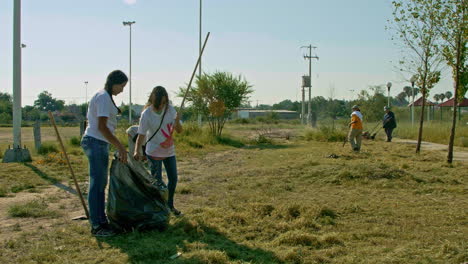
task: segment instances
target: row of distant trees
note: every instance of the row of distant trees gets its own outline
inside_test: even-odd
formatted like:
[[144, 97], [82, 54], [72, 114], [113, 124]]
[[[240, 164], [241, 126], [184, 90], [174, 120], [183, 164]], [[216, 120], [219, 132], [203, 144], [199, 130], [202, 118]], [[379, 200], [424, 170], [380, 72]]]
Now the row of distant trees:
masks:
[[[38, 96], [33, 105], [27, 105], [22, 108], [22, 119], [25, 121], [34, 121], [38, 120], [45, 121], [49, 119], [47, 112], [50, 111], [57, 113], [57, 120], [66, 123], [76, 123], [86, 119], [85, 118], [87, 107], [87, 103], [79, 104], [70, 104], [66, 105], [64, 100], [61, 100], [53, 97], [51, 93], [43, 90]], [[9, 93], [0, 93], [0, 124], [8, 124], [12, 123], [13, 105], [12, 97]], [[120, 107], [122, 111], [122, 118], [128, 118], [129, 109], [128, 105], [121, 105]], [[135, 116], [135, 112], [133, 111], [133, 115]]]
[[[359, 104], [368, 121], [376, 121], [381, 119], [382, 107], [387, 104], [387, 97], [385, 94], [385, 87], [381, 85], [379, 86], [371, 86], [359, 93], [357, 100], [342, 100], [329, 97], [317, 96], [312, 98], [312, 111], [315, 113], [318, 120], [334, 120], [348, 117], [352, 104]], [[22, 110], [23, 120], [28, 121], [36, 121], [34, 120], [48, 121], [47, 111], [52, 111], [57, 113], [57, 120], [67, 123], [76, 123], [86, 119], [87, 104], [70, 104], [66, 105], [64, 101], [53, 97], [51, 93], [45, 91], [40, 93], [32, 106], [25, 106]], [[250, 89], [243, 97], [230, 105], [226, 114], [226, 118], [229, 118], [231, 113], [235, 108], [240, 107], [262, 110], [288, 110], [300, 113], [302, 105], [300, 101], [294, 101], [287, 99], [272, 105], [264, 104], [251, 106], [247, 100]], [[195, 92], [198, 92], [200, 84], [197, 79], [195, 87], [188, 99], [189, 105], [184, 111], [183, 120], [197, 120], [198, 113], [202, 113], [204, 120], [210, 119], [210, 106], [212, 102], [200, 100], [198, 104], [193, 103]], [[9, 124], [12, 120], [12, 95], [5, 93], [0, 93], [0, 124]], [[395, 97], [391, 97], [391, 106], [407, 106], [411, 100], [411, 87], [403, 87], [403, 91]], [[452, 96], [451, 92], [447, 92], [434, 95], [434, 100], [438, 102], [439, 100], [450, 99]], [[122, 103], [120, 107], [122, 111], [122, 119], [128, 120], [129, 106]], [[212, 99], [213, 102], [225, 101], [226, 93], [220, 93], [224, 96], [217, 96], [217, 99]], [[137, 118], [140, 113], [132, 112], [132, 116]], [[415, 96], [419, 95], [419, 88], [415, 88]], [[208, 74], [205, 74], [203, 78], [207, 78]], [[246, 81], [241, 79], [241, 83]], [[248, 86], [247, 82], [243, 84]]]

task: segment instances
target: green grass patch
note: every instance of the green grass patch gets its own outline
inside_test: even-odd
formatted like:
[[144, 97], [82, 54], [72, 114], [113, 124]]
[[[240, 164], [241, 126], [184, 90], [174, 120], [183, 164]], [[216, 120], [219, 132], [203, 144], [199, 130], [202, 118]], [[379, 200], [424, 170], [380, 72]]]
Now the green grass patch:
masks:
[[41, 155], [46, 155], [50, 153], [58, 153], [59, 151], [57, 145], [52, 143], [43, 143], [39, 149], [37, 151], [38, 154]]
[[58, 212], [48, 209], [48, 204], [44, 201], [34, 200], [29, 202], [18, 204], [11, 205], [8, 209], [8, 215], [11, 217], [16, 217], [23, 218], [30, 217], [34, 218], [43, 217], [56, 217], [59, 215]]
[[327, 125], [321, 125], [316, 129], [311, 129], [306, 131], [304, 136], [306, 140], [311, 141], [336, 142], [342, 142], [346, 139], [348, 130], [344, 128], [340, 129]]
[[76, 147], [80, 146], [81, 142], [81, 139], [79, 137], [75, 136], [72, 137], [68, 140], [70, 141], [68, 141], [71, 146], [75, 146]]

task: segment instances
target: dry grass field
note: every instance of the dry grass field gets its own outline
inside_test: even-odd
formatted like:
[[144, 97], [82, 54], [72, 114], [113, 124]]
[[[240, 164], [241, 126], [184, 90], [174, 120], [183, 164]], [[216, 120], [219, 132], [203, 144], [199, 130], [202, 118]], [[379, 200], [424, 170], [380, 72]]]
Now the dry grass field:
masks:
[[[307, 139], [305, 130], [298, 126], [269, 126], [271, 130], [291, 133], [291, 139], [278, 138], [258, 140], [253, 137], [261, 132], [253, 126], [229, 125], [223, 139], [210, 139], [204, 131], [193, 129], [177, 137], [179, 183], [176, 195], [176, 206], [186, 214], [182, 218], [172, 218], [169, 229], [163, 232], [129, 233], [106, 239], [97, 239], [91, 235], [86, 221], [71, 221], [72, 217], [83, 214], [78, 198], [67, 186], [72, 186], [67, 168], [60, 153], [34, 154], [32, 164], [0, 164], [0, 263], [396, 263], [464, 263], [468, 261], [468, 247], [466, 239], [468, 233], [467, 162], [445, 163], [445, 154], [437, 150], [427, 150], [418, 155], [414, 155], [414, 145], [379, 141], [365, 141], [361, 153], [352, 153], [348, 144], [344, 148], [341, 142], [321, 142]], [[87, 180], [87, 162], [78, 146], [67, 145], [73, 167], [85, 190]], [[176, 259], [169, 258], [178, 252], [182, 254]]]

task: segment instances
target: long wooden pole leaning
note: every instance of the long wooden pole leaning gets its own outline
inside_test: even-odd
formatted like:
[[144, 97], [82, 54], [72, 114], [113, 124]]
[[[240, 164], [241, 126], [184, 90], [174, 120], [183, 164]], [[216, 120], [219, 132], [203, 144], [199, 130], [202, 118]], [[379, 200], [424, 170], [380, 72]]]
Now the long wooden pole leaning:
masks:
[[200, 53], [195, 67], [191, 77], [184, 96], [180, 107], [180, 111], [182, 111], [186, 98], [191, 87], [192, 82], [194, 77], [196, 73], [196, 71], [199, 66], [204, 50], [207, 42], [210, 35], [210, 32], [208, 32], [203, 45]]
[[69, 168], [75, 185], [77, 191], [83, 207], [87, 218], [89, 219], [89, 213], [80, 189], [76, 178], [70, 162], [66, 151], [56, 125], [53, 115], [51, 111], [48, 111], [48, 116], [49, 114], [50, 121], [54, 128], [57, 136], [57, 138], [61, 146], [62, 150], [64, 154]]

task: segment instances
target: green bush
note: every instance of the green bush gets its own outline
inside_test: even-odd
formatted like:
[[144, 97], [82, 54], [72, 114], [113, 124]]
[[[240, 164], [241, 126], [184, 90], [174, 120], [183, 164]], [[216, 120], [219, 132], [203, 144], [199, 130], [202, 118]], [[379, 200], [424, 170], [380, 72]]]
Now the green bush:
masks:
[[37, 151], [38, 154], [42, 155], [46, 155], [50, 153], [55, 153], [59, 152], [57, 146], [55, 144], [49, 143], [45, 143], [41, 145], [41, 146]]
[[71, 137], [69, 141], [70, 145], [75, 146], [80, 146], [81, 142], [80, 138], [76, 136], [72, 136], [74, 137]]
[[235, 124], [247, 124], [254, 123], [256, 122], [252, 119], [244, 118], [237, 118], [232, 120], [231, 119], [230, 123]]
[[305, 138], [306, 140], [311, 141], [311, 140], [329, 142], [340, 142], [345, 140], [347, 136], [346, 132], [348, 132], [343, 129], [339, 130], [336, 128], [332, 128], [334, 127], [326, 125], [322, 125], [315, 129], [306, 131]]

